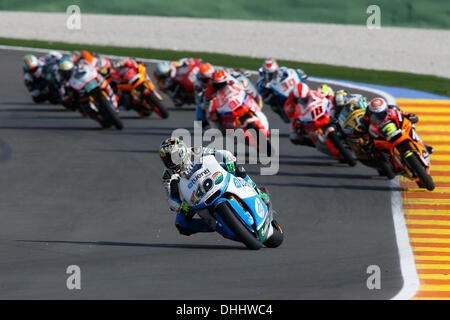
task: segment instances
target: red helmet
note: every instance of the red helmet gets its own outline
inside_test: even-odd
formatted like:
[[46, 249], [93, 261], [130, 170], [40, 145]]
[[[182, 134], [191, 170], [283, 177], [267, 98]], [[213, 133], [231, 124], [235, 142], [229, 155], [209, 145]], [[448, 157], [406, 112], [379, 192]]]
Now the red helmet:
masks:
[[209, 63], [205, 63], [201, 65], [198, 75], [198, 79], [201, 81], [206, 83], [208, 81], [212, 78], [215, 71], [215, 68]]
[[376, 98], [372, 100], [371, 101], [368, 107], [369, 111], [371, 115], [370, 118], [372, 123], [377, 124], [379, 124], [385, 121], [388, 117], [389, 110], [387, 102], [384, 99], [380, 98]]
[[212, 76], [212, 87], [213, 85], [214, 89], [219, 90], [223, 88], [227, 83], [228, 79], [228, 75], [223, 69], [219, 69], [214, 72]]

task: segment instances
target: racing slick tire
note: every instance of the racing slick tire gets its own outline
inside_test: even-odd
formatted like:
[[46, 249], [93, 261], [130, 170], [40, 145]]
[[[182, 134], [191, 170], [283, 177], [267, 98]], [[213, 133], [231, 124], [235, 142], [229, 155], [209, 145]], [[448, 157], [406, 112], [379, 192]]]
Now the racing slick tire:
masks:
[[169, 113], [167, 109], [164, 105], [161, 99], [152, 91], [147, 95], [148, 102], [153, 106], [156, 113], [163, 119], [165, 119], [169, 117]]
[[259, 250], [262, 246], [261, 242], [255, 237], [239, 219], [231, 208], [227, 201], [225, 201], [216, 206], [216, 213], [226, 225], [247, 248], [253, 250]]
[[273, 229], [274, 227], [274, 232], [271, 237], [264, 242], [264, 245], [269, 248], [275, 248], [279, 247], [282, 243], [284, 239], [284, 235], [283, 231], [281, 227], [277, 222], [278, 221], [274, 220], [272, 222]]
[[328, 134], [328, 136], [336, 149], [337, 149], [342, 156], [344, 161], [351, 166], [355, 166], [356, 164], [357, 163], [349, 149], [345, 148], [335, 132], [333, 131]]
[[426, 173], [425, 168], [421, 162], [418, 158], [416, 154], [413, 153], [412, 155], [406, 158], [405, 159], [409, 166], [419, 179], [418, 186], [422, 188], [426, 188], [427, 190], [431, 191], [435, 189], [435, 185], [433, 180], [431, 176], [430, 175]]
[[115, 111], [113, 106], [112, 106], [110, 101], [106, 98], [105, 97], [101, 97], [100, 102], [100, 112], [105, 119], [109, 122], [116, 127], [117, 130], [122, 130], [123, 128], [123, 123], [119, 117], [117, 112]]

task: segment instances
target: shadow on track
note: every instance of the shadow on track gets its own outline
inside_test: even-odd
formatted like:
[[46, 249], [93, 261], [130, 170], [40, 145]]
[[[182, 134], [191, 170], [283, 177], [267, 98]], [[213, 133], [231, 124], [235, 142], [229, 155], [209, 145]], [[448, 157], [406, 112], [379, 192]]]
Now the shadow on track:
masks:
[[358, 190], [381, 191], [389, 192], [396, 191], [404, 191], [404, 188], [386, 186], [382, 186], [348, 185], [328, 185], [330, 184], [324, 185], [319, 184], [297, 183], [280, 183], [264, 182], [260, 182], [261, 185], [268, 186], [292, 187], [307, 188], [307, 189], [311, 188], [322, 189], [330, 189], [334, 190], [339, 189]]
[[63, 126], [53, 127], [27, 126], [1, 126], [0, 130], [39, 130], [46, 131], [50, 130], [63, 131], [100, 131], [109, 130], [99, 127], [71, 127]]
[[129, 247], [138, 247], [161, 248], [190, 249], [225, 250], [248, 250], [243, 246], [216, 245], [207, 245], [185, 244], [170, 244], [158, 243], [154, 244], [148, 243], [116, 242], [106, 241], [77, 241], [55, 240], [13, 240], [17, 242], [34, 243], [42, 243], [63, 244], [86, 245], [106, 246]]

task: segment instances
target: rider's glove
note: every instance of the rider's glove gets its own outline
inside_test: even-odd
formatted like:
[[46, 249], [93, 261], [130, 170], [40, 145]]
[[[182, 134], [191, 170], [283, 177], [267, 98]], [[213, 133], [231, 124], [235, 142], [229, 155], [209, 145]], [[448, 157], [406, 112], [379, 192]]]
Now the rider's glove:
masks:
[[183, 202], [181, 206], [181, 211], [186, 212], [184, 213], [188, 213], [190, 209], [189, 210], [189, 206], [187, 202], [183, 201]]
[[419, 120], [418, 116], [414, 114], [411, 114], [411, 113], [407, 115], [408, 119], [413, 123], [417, 123]]
[[235, 165], [235, 161], [234, 163], [233, 159], [227, 159], [225, 163], [227, 172], [234, 172], [236, 168]]

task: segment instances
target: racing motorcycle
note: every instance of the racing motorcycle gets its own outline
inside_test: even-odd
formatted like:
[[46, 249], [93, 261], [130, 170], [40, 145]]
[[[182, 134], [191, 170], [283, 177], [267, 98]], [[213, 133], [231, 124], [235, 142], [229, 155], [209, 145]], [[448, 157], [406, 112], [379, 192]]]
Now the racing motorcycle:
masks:
[[196, 102], [195, 90], [194, 88], [198, 72], [202, 63], [200, 60], [193, 58], [187, 58], [182, 66], [177, 68], [176, 74], [174, 78], [166, 78], [158, 81], [158, 86], [160, 90], [168, 94], [172, 99], [176, 107], [180, 107], [184, 104], [195, 104]]
[[254, 188], [247, 184], [245, 180], [237, 177], [223, 169], [212, 154], [202, 158], [201, 163], [195, 164], [188, 178], [181, 177], [178, 187], [181, 200], [189, 205], [190, 211], [194, 211], [207, 223], [220, 234], [226, 238], [243, 243], [247, 248], [255, 250], [260, 249], [262, 245], [272, 248], [280, 246], [284, 237], [283, 230], [273, 217], [273, 211], [271, 205], [267, 207]]
[[257, 148], [258, 152], [260, 146], [265, 144], [268, 156], [272, 154], [272, 149], [270, 141], [270, 133], [268, 120], [258, 105], [250, 94], [246, 93], [244, 89], [239, 85], [235, 84], [229, 84], [215, 94], [217, 95], [210, 101], [209, 120], [215, 122], [224, 133], [228, 129], [242, 129], [244, 133], [246, 141], [251, 145]]
[[338, 132], [332, 122], [332, 114], [333, 104], [326, 97], [315, 91], [311, 91], [311, 98], [306, 105], [299, 103], [300, 114], [298, 118], [302, 126], [318, 150], [326, 154], [334, 156], [344, 161], [351, 166], [355, 166], [356, 162], [351, 151], [345, 146], [343, 139], [340, 138]]
[[250, 93], [261, 109], [263, 108], [263, 99], [261, 95], [258, 91], [255, 86], [249, 79], [250, 74], [248, 71], [237, 69], [227, 69], [226, 71], [233, 77], [237, 80], [238, 80], [241, 85], [246, 91]]
[[157, 92], [155, 87], [147, 73], [145, 65], [139, 62], [137, 71], [132, 68], [123, 68], [113, 75], [113, 81], [117, 81], [118, 83], [116, 87], [122, 99], [130, 102], [126, 104], [140, 115], [144, 117], [149, 117], [154, 110], [162, 119], [168, 118], [169, 114], [168, 111], [162, 102], [162, 96]]
[[370, 144], [370, 138], [368, 133], [364, 134], [361, 125], [361, 121], [367, 109], [356, 106], [352, 103], [348, 103], [342, 107], [342, 109], [338, 117], [339, 128], [348, 144], [358, 160], [366, 166], [376, 169], [381, 176], [385, 176], [389, 179], [393, 179], [396, 176], [393, 168], [388, 158], [387, 159], [383, 153], [380, 157], [375, 157], [369, 148]]
[[296, 70], [288, 69], [288, 76], [280, 80], [273, 79], [269, 81], [265, 84], [265, 88], [260, 88], [261, 90], [268, 91], [269, 93], [265, 101], [272, 106], [272, 110], [279, 115], [282, 120], [286, 123], [290, 122], [289, 118], [286, 114], [284, 110], [284, 105], [290, 93], [295, 86], [301, 82], [305, 83], [305, 79]]
[[434, 190], [435, 185], [430, 173], [431, 162], [430, 161], [430, 154], [416, 132], [414, 124], [408, 118], [403, 116], [398, 110], [390, 110], [391, 114], [395, 112], [395, 117], [379, 126], [372, 124], [369, 127], [369, 133], [373, 140], [374, 146], [376, 151], [389, 159], [396, 173], [416, 182], [420, 188], [425, 188], [430, 191]]
[[83, 60], [76, 64], [74, 73], [69, 81], [69, 87], [75, 94], [73, 98], [78, 102], [80, 110], [88, 115], [93, 119], [99, 122], [103, 128], [108, 128], [112, 126], [119, 130], [123, 130], [123, 124], [118, 115], [119, 110], [112, 102], [105, 89], [108, 84], [106, 80], [100, 75], [94, 66]]

